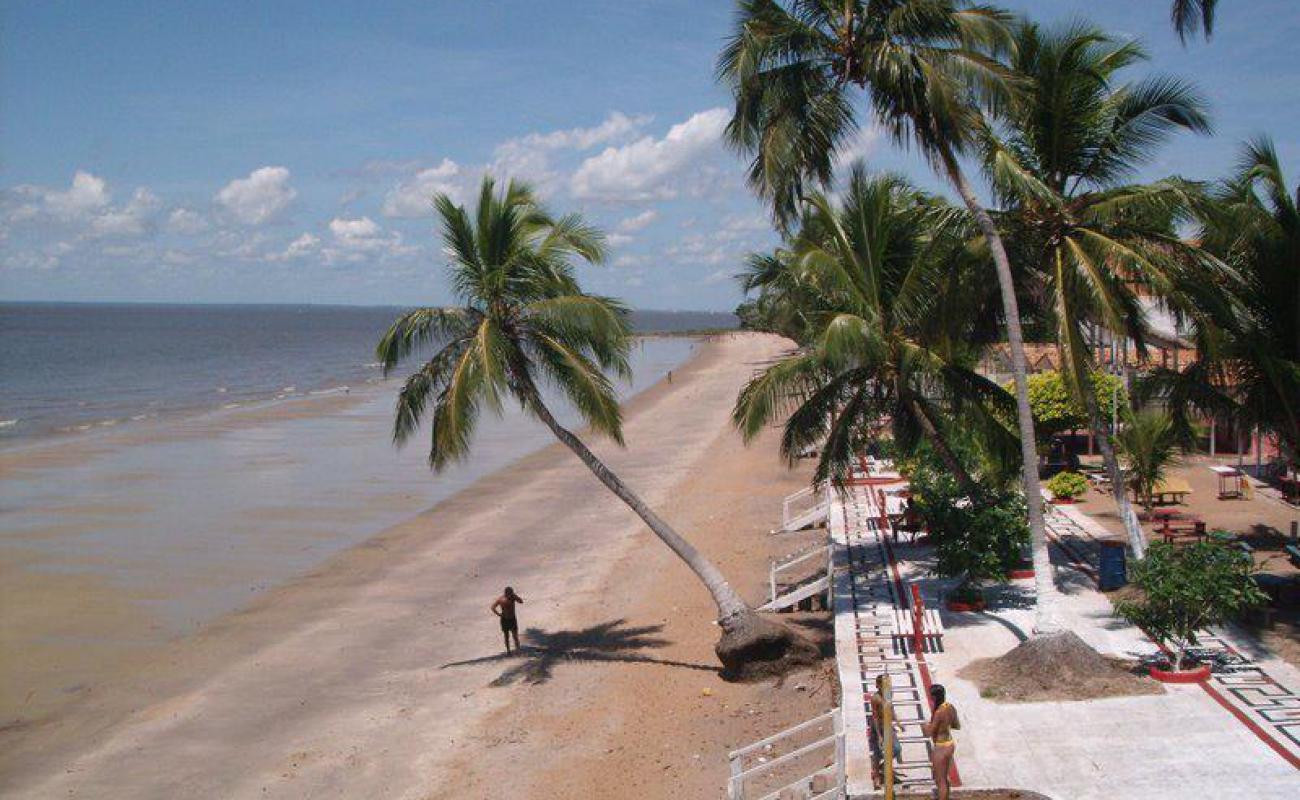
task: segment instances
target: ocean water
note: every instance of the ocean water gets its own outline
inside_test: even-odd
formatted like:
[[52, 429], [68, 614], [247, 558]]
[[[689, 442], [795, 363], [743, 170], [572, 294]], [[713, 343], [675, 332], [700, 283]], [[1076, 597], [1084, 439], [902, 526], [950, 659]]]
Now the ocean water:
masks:
[[[0, 724], [52, 714], [138, 655], [193, 631], [432, 505], [554, 440], [544, 427], [508, 404], [501, 419], [483, 415], [470, 459], [436, 475], [429, 471], [422, 437], [400, 450], [391, 443], [392, 412], [400, 378], [380, 379], [369, 355], [394, 309], [257, 307], [6, 306], [0, 311], [4, 349], [0, 396], [9, 442], [0, 449], [0, 609]], [[699, 343], [690, 337], [645, 337], [632, 350], [633, 381], [617, 384], [621, 396], [630, 397], [684, 362]], [[641, 315], [640, 327], [697, 328], [718, 321], [700, 317]], [[572, 409], [552, 397], [556, 417], [569, 424], [578, 422]]]
[[[0, 304], [0, 444], [64, 433], [74, 433], [174, 415], [316, 393], [344, 391], [379, 378], [372, 349], [399, 311], [395, 308], [263, 305]], [[723, 313], [642, 311], [633, 313], [632, 324], [639, 332], [664, 332], [736, 326], [735, 316]]]

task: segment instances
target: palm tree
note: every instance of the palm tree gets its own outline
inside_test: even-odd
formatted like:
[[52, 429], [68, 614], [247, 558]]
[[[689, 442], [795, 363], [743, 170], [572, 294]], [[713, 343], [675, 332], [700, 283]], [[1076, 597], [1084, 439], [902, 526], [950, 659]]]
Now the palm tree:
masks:
[[[1154, 490], [1163, 479], [1167, 470], [1177, 464], [1179, 455], [1179, 438], [1173, 421], [1166, 411], [1146, 409], [1133, 414], [1116, 438], [1123, 451], [1130, 475], [1127, 486], [1132, 487], [1148, 513], [1153, 509]], [[1121, 487], [1118, 491], [1122, 493], [1125, 489]]]
[[984, 239], [995, 266], [1012, 366], [1021, 450], [1022, 482], [1027, 501], [1038, 595], [1035, 630], [1046, 634], [1061, 629], [1054, 613], [1056, 593], [1047, 549], [1020, 316], [1010, 262], [996, 225], [964, 173], [960, 160], [988, 127], [980, 107], [995, 108], [1008, 101], [1011, 76], [994, 56], [1008, 43], [1007, 14], [958, 0], [740, 0], [735, 32], [720, 55], [718, 73], [734, 93], [735, 109], [726, 133], [731, 145], [753, 157], [749, 170], [750, 184], [772, 204], [778, 221], [787, 224], [807, 184], [828, 182], [837, 150], [858, 127], [853, 102], [861, 92], [877, 122], [899, 143], [913, 143], [960, 195]]
[[1197, 326], [1198, 360], [1176, 373], [1160, 371], [1152, 377], [1151, 385], [1164, 393], [1181, 430], [1190, 429], [1189, 410], [1234, 419], [1244, 428], [1258, 427], [1276, 436], [1284, 456], [1292, 466], [1300, 467], [1300, 266], [1300, 188], [1289, 187], [1273, 143], [1264, 136], [1246, 144], [1236, 173], [1220, 186], [1203, 212], [1202, 245], [1226, 261], [1241, 278], [1234, 291], [1238, 304], [1218, 312], [1213, 323]]
[[855, 164], [838, 205], [819, 192], [808, 198], [800, 227], [788, 248], [773, 256], [752, 259], [746, 287], [773, 288], [783, 296], [794, 294], [810, 327], [800, 349], [763, 370], [741, 391], [732, 418], [748, 442], [793, 403], [795, 407], [786, 419], [781, 447], [787, 459], [824, 442], [813, 481], [841, 484], [848, 478], [866, 431], [877, 429], [888, 419], [896, 441], [906, 446], [924, 437], [972, 499], [984, 493], [949, 444], [950, 428], [958, 416], [988, 432], [1010, 434], [997, 423], [996, 407], [1011, 407], [1005, 391], [973, 370], [979, 354], [964, 338], [978, 329], [982, 308], [969, 257], [963, 253], [970, 227], [966, 215], [891, 175], [870, 176]]
[[[1097, 369], [1088, 333], [1103, 330], [1133, 341], [1142, 352], [1151, 333], [1139, 295], [1152, 297], [1179, 317], [1204, 317], [1220, 302], [1217, 288], [1219, 263], [1195, 245], [1178, 239], [1174, 223], [1188, 221], [1200, 196], [1199, 187], [1174, 178], [1143, 184], [1122, 183], [1175, 131], [1210, 132], [1203, 102], [1189, 85], [1163, 76], [1125, 84], [1115, 83], [1118, 72], [1147, 58], [1137, 42], [1118, 42], [1091, 25], [1076, 22], [1048, 32], [1025, 21], [1018, 26], [1012, 64], [1027, 81], [1023, 94], [1005, 118], [1005, 132], [985, 141], [987, 170], [1005, 212], [1003, 220], [1019, 264], [1032, 269], [1043, 318], [1053, 325], [1063, 378], [1071, 393], [1082, 403], [1114, 487], [1125, 485], [1089, 376]], [[1124, 491], [1115, 494], [1134, 554], [1141, 557], [1146, 541]]]
[[1187, 38], [1203, 30], [1207, 40], [1213, 33], [1214, 16], [1218, 0], [1173, 0], [1171, 8], [1171, 21], [1181, 40], [1185, 43]]
[[715, 601], [723, 634], [716, 651], [726, 670], [740, 674], [751, 659], [771, 659], [810, 645], [776, 623], [764, 620], [745, 604], [714, 565], [643, 502], [575, 434], [561, 425], [543, 400], [542, 383], [559, 389], [593, 431], [622, 444], [621, 411], [607, 371], [627, 376], [630, 337], [625, 308], [613, 299], [583, 293], [576, 279], [571, 259], [599, 263], [604, 257], [604, 235], [575, 215], [553, 218], [539, 205], [529, 187], [513, 181], [500, 193], [491, 177], [484, 177], [473, 217], [444, 194], [434, 200], [451, 269], [451, 285], [462, 304], [456, 307], [415, 309], [399, 316], [380, 341], [376, 351], [386, 375], [404, 359], [429, 346], [436, 352], [407, 378], [397, 401], [393, 438], [399, 446], [411, 439], [427, 416], [431, 422], [429, 464], [437, 471], [468, 455], [481, 411], [500, 412], [505, 398], [510, 397], [540, 421], [696, 573]]

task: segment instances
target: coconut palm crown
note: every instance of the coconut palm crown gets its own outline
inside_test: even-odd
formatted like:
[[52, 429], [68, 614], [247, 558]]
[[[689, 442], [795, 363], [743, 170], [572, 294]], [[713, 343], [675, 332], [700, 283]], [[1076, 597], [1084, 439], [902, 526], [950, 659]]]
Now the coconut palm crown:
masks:
[[544, 410], [540, 388], [543, 383], [561, 390], [591, 429], [622, 443], [621, 418], [616, 395], [606, 371], [627, 376], [630, 339], [626, 308], [613, 299], [583, 293], [574, 276], [573, 258], [599, 264], [605, 256], [604, 236], [576, 215], [553, 218], [538, 204], [528, 185], [512, 181], [500, 193], [490, 176], [483, 180], [474, 216], [442, 194], [434, 202], [450, 267], [451, 287], [462, 304], [456, 307], [415, 309], [402, 315], [384, 335], [376, 351], [386, 375], [409, 355], [436, 346], [435, 354], [407, 378], [398, 398], [393, 437], [401, 445], [417, 432], [425, 416], [430, 418], [429, 464], [438, 471], [467, 455], [482, 410], [500, 411], [507, 395], [535, 416]]
[[788, 460], [814, 445], [821, 452], [814, 481], [846, 482], [869, 433], [887, 423], [895, 439], [906, 448], [925, 438], [972, 498], [982, 491], [948, 442], [959, 423], [1000, 437], [1003, 451], [1015, 449], [1014, 436], [1000, 424], [996, 411], [1009, 412], [1014, 402], [1001, 388], [974, 371], [979, 350], [966, 339], [992, 331], [980, 330], [990, 298], [979, 286], [978, 265], [965, 248], [972, 230], [967, 214], [891, 175], [869, 175], [855, 164], [838, 203], [819, 192], [809, 197], [799, 230], [780, 253], [752, 258], [744, 282], [747, 288], [773, 289], [781, 296], [796, 295], [809, 328], [800, 348], [761, 372], [742, 390], [732, 418], [747, 440], [753, 438], [789, 407], [781, 447]]

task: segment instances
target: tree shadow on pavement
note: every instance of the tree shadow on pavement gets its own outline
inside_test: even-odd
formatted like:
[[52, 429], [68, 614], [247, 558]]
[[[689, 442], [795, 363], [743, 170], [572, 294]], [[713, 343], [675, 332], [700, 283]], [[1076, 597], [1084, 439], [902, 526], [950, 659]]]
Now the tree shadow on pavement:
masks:
[[498, 663], [508, 664], [505, 670], [488, 685], [498, 687], [519, 683], [540, 684], [548, 682], [557, 666], [566, 663], [591, 663], [614, 662], [655, 664], [717, 673], [718, 666], [657, 658], [641, 651], [663, 648], [671, 641], [657, 636], [664, 627], [658, 624], [626, 628], [626, 619], [618, 619], [577, 630], [546, 631], [540, 628], [527, 628], [521, 637], [522, 648], [516, 653], [499, 653], [489, 656], [447, 663], [442, 668]]

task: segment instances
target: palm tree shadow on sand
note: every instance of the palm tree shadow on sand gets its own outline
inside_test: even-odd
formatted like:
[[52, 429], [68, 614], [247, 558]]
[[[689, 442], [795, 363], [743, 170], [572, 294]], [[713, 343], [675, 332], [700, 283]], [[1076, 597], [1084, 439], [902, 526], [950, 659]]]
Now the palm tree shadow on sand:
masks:
[[490, 686], [499, 687], [518, 683], [541, 684], [550, 680], [557, 665], [568, 663], [591, 663], [614, 662], [656, 664], [717, 673], [718, 667], [711, 665], [656, 658], [641, 651], [666, 647], [671, 641], [657, 636], [664, 628], [660, 624], [625, 628], [626, 619], [618, 619], [577, 630], [546, 631], [540, 628], [527, 628], [522, 635], [520, 651], [508, 655], [504, 652], [478, 658], [446, 663], [440, 669], [500, 662], [510, 664], [499, 676], [490, 682]]

